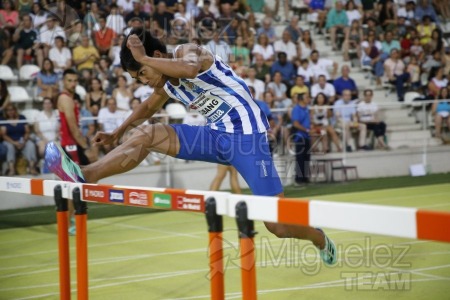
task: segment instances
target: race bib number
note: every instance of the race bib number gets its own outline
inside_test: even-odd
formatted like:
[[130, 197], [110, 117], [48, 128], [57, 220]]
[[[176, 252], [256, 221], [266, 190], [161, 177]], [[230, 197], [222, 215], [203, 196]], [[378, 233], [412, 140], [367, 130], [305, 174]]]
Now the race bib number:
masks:
[[208, 121], [208, 123], [214, 123], [219, 121], [231, 110], [231, 106], [218, 96], [213, 94], [209, 92], [205, 92], [200, 95], [191, 103], [190, 108], [195, 110], [204, 116]]

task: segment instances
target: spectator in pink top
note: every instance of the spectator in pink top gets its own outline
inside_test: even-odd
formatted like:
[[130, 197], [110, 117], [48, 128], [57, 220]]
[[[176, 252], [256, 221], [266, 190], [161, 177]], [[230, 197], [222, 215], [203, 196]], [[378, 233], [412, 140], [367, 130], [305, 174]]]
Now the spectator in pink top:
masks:
[[0, 27], [7, 29], [12, 35], [19, 22], [19, 16], [18, 12], [14, 9], [13, 2], [10, 0], [4, 0], [3, 3], [3, 9], [0, 10]]

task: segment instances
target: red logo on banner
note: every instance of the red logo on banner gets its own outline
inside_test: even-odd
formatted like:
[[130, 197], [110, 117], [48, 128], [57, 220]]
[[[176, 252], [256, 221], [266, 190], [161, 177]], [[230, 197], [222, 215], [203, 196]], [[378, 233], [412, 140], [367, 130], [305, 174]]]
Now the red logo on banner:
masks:
[[151, 193], [147, 191], [137, 190], [127, 190], [126, 193], [126, 203], [131, 204], [129, 205], [144, 206], [150, 206]]
[[173, 198], [176, 201], [174, 202], [176, 210], [183, 210], [190, 211], [203, 212], [204, 210], [204, 197], [203, 195], [179, 194], [175, 194]]
[[83, 185], [83, 200], [99, 202], [108, 202], [108, 188], [99, 186]]

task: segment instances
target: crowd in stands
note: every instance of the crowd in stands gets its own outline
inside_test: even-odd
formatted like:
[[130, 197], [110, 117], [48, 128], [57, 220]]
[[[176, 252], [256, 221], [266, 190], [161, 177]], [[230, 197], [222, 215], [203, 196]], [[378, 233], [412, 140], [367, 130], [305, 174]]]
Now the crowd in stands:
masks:
[[[442, 31], [438, 25], [450, 19], [450, 7], [440, 0], [341, 0], [305, 0], [307, 22], [313, 25], [303, 29], [299, 27], [300, 14], [290, 15], [289, 1], [275, 0], [275, 8], [270, 8], [263, 0], [136, 0], [62, 1], [3, 0], [0, 5], [0, 62], [18, 71], [24, 64], [38, 64], [40, 71], [36, 77], [37, 98], [42, 102], [41, 112], [34, 123], [20, 123], [24, 118], [8, 94], [7, 82], [0, 80], [0, 113], [4, 122], [1, 126], [0, 160], [6, 161], [9, 176], [14, 174], [17, 152], [28, 162], [28, 173], [35, 174], [37, 163], [47, 142], [58, 139], [58, 114], [54, 112], [55, 102], [61, 89], [61, 75], [66, 68], [73, 68], [78, 72], [81, 86], [88, 92], [79, 101], [85, 121], [80, 124], [86, 137], [90, 139], [97, 130], [112, 132], [137, 103], [146, 99], [153, 92], [152, 88], [133, 81], [120, 65], [120, 47], [124, 38], [132, 29], [143, 27], [162, 40], [172, 49], [181, 43], [191, 42], [207, 48], [228, 63], [250, 86], [256, 100], [268, 110], [273, 140], [284, 148], [290, 144], [289, 137], [292, 132], [291, 113], [299, 98], [310, 97], [311, 125], [310, 137], [314, 140], [320, 139], [320, 143], [312, 143], [323, 152], [338, 151], [369, 150], [372, 146], [367, 144], [367, 130], [374, 133], [376, 147], [387, 148], [385, 137], [386, 126], [378, 116], [378, 107], [373, 101], [373, 89], [361, 90], [351, 75], [350, 60], [356, 58], [361, 66], [369, 67], [376, 83], [375, 90], [388, 84], [396, 91], [398, 100], [403, 102], [406, 91], [418, 91], [423, 99], [446, 99], [448, 95], [448, 76], [450, 69], [450, 50], [444, 46]], [[432, 105], [436, 118], [436, 136], [440, 138], [442, 125], [450, 123], [448, 101]], [[342, 55], [342, 59], [332, 60], [324, 56], [313, 40], [318, 35], [327, 35], [333, 50]], [[284, 30], [277, 36], [276, 25], [284, 24]], [[284, 21], [279, 12], [280, 4], [284, 5]], [[88, 118], [99, 117], [96, 121]]]

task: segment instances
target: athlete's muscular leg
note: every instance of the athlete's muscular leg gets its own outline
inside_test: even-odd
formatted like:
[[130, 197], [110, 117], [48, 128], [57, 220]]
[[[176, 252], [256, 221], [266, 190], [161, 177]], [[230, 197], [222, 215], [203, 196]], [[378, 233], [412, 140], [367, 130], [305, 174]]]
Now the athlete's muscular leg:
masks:
[[[267, 229], [276, 236], [280, 238], [294, 238], [306, 240], [309, 240], [316, 246], [320, 249], [323, 249], [325, 246], [325, 240], [324, 236], [321, 232], [314, 228], [309, 226], [293, 225], [281, 224], [277, 223], [265, 222], [264, 223]], [[284, 198], [284, 192], [276, 196], [276, 197]]]
[[146, 125], [138, 127], [133, 134], [127, 141], [116, 148], [95, 163], [82, 167], [82, 171], [87, 182], [94, 183], [103, 178], [129, 171], [139, 165], [141, 161], [147, 157], [150, 151], [156, 152], [172, 156], [176, 155], [180, 148], [179, 140], [177, 134], [171, 126], [162, 124], [154, 124], [152, 125]]

